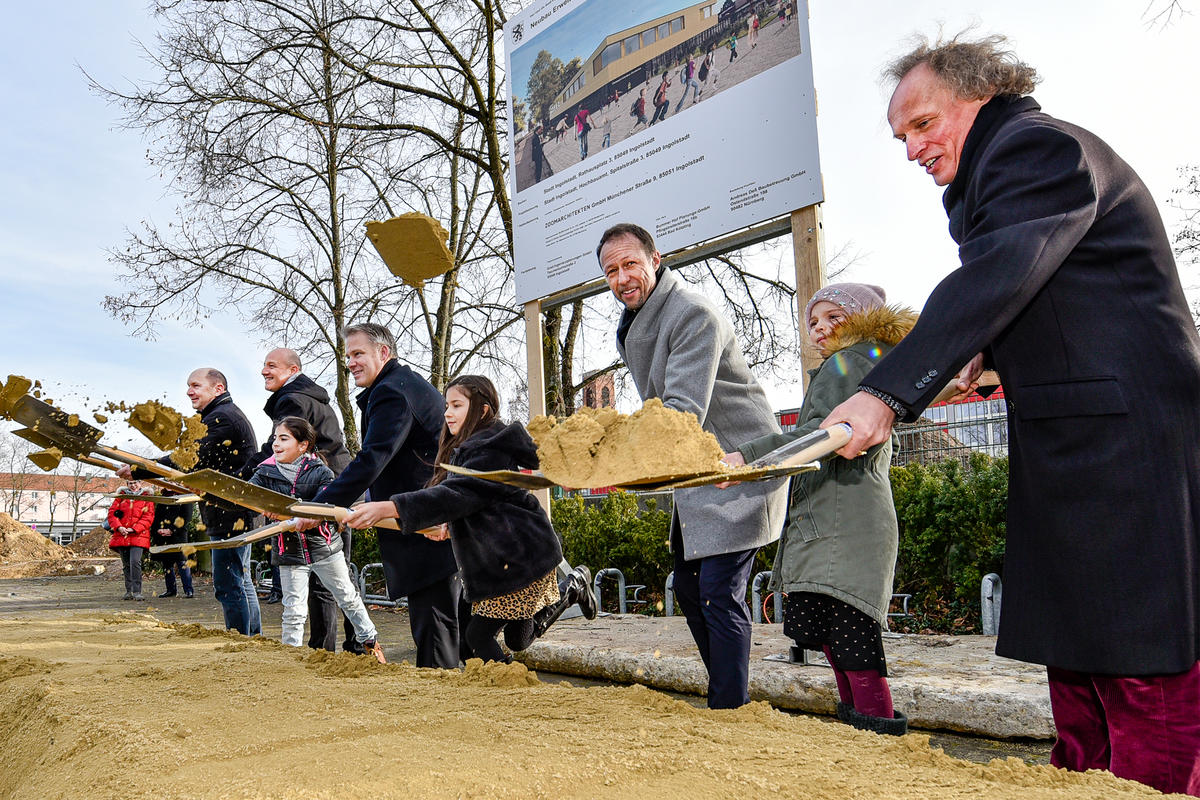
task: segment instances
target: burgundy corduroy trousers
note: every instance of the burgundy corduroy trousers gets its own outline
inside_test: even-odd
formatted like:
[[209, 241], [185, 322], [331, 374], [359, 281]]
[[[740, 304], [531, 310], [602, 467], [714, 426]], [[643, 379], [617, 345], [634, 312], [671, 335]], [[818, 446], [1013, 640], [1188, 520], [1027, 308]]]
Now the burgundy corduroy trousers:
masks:
[[1185, 793], [1200, 797], [1200, 661], [1187, 672], [1167, 675], [1131, 677], [1107, 676], [1048, 667], [1050, 698], [1058, 736], [1051, 755], [1052, 765], [1071, 770], [1103, 769], [1125, 779], [1138, 781], [1166, 793]]

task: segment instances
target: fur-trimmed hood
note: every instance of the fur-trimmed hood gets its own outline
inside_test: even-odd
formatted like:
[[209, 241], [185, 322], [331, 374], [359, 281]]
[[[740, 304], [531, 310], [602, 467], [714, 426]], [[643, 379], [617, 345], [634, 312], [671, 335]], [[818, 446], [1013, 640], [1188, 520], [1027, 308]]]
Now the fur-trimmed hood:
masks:
[[877, 307], [848, 315], [826, 339], [822, 354], [826, 358], [838, 351], [865, 341], [876, 341], [889, 346], [895, 346], [911, 331], [918, 318], [918, 313], [909, 308], [897, 305], [882, 307]]

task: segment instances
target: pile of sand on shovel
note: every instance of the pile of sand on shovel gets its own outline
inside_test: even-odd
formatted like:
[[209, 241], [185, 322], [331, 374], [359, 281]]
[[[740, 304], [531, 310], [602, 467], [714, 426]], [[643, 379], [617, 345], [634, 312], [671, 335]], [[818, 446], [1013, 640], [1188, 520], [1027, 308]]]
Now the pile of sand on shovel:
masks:
[[537, 444], [541, 471], [548, 478], [563, 486], [574, 488], [596, 488], [678, 476], [718, 472], [725, 469], [720, 462], [723, 450], [713, 435], [702, 429], [695, 415], [666, 408], [659, 399], [649, 399], [642, 409], [631, 415], [624, 415], [611, 408], [596, 409], [584, 408], [561, 422], [551, 417], [539, 416], [529, 422], [528, 430]]

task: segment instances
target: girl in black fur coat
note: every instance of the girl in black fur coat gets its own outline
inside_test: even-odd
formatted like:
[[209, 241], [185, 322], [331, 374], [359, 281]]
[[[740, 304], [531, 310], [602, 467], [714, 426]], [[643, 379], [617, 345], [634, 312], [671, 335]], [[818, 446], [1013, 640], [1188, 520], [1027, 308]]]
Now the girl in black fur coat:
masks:
[[495, 417], [500, 402], [495, 387], [485, 376], [459, 376], [447, 386], [445, 420], [434, 475], [423, 490], [394, 495], [389, 500], [359, 504], [345, 521], [353, 528], [366, 528], [385, 518], [399, 519], [404, 535], [413, 535], [422, 529], [438, 527], [426, 536], [432, 539], [450, 538], [473, 612], [465, 636], [474, 653], [486, 661], [511, 661], [495, 639], [502, 629], [509, 650], [525, 650], [568, 607], [577, 602], [587, 619], [596, 617], [597, 607], [587, 566], [576, 567], [559, 585], [555, 569], [562, 559], [561, 545], [544, 510], [530, 492], [520, 488], [446, 472], [443, 462], [478, 470], [537, 468], [536, 447], [521, 424], [504, 424]]

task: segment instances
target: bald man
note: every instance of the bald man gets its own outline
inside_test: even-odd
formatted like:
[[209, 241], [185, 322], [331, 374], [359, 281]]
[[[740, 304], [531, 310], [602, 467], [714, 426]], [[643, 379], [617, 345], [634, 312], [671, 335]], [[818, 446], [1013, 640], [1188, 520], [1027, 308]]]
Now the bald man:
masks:
[[[186, 394], [193, 409], [198, 412], [207, 428], [206, 433], [198, 442], [198, 459], [194, 470], [210, 469], [229, 475], [238, 475], [251, 455], [255, 452], [256, 438], [252, 427], [245, 415], [232, 401], [225, 375], [213, 367], [195, 369], [188, 377]], [[214, 593], [223, 610], [225, 627], [252, 636], [261, 634], [260, 609], [249, 566], [249, 544], [237, 548], [212, 550], [212, 561]], [[206, 499], [200, 506], [202, 520], [210, 539], [225, 539], [252, 528], [256, 513], [222, 501]], [[132, 477], [151, 477], [151, 473], [132, 469]], [[177, 468], [169, 456], [162, 456], [158, 462]], [[131, 472], [127, 466], [117, 473], [127, 477]]]
[[[265, 388], [271, 393], [264, 407], [264, 411], [272, 421], [272, 427], [288, 415], [304, 418], [316, 429], [318, 449], [336, 475], [352, 460], [344, 444], [343, 431], [332, 408], [328, 392], [303, 373], [301, 359], [295, 351], [288, 348], [276, 348], [266, 355], [261, 373]], [[244, 474], [252, 474], [257, 465], [272, 456], [273, 431], [261, 448], [247, 463]]]
[[[332, 408], [328, 392], [304, 374], [300, 357], [293, 349], [276, 347], [266, 355], [261, 372], [265, 388], [271, 393], [264, 406], [264, 411], [272, 421], [272, 431], [260, 450], [251, 457], [243, 471], [243, 477], [248, 479], [258, 465], [273, 454], [274, 427], [285, 417], [294, 416], [307, 420], [316, 429], [318, 450], [335, 474], [339, 474], [352, 459], [344, 443], [343, 431]], [[315, 575], [310, 577], [308, 602], [310, 627], [309, 648], [332, 651], [336, 650], [338, 620], [341, 615], [333, 597]], [[361, 653], [362, 649], [355, 636], [352, 624], [343, 618], [344, 632], [343, 649]], [[351, 555], [350, 531], [346, 529], [342, 531], [344, 556], [349, 564]], [[268, 602], [279, 597], [274, 591]]]

